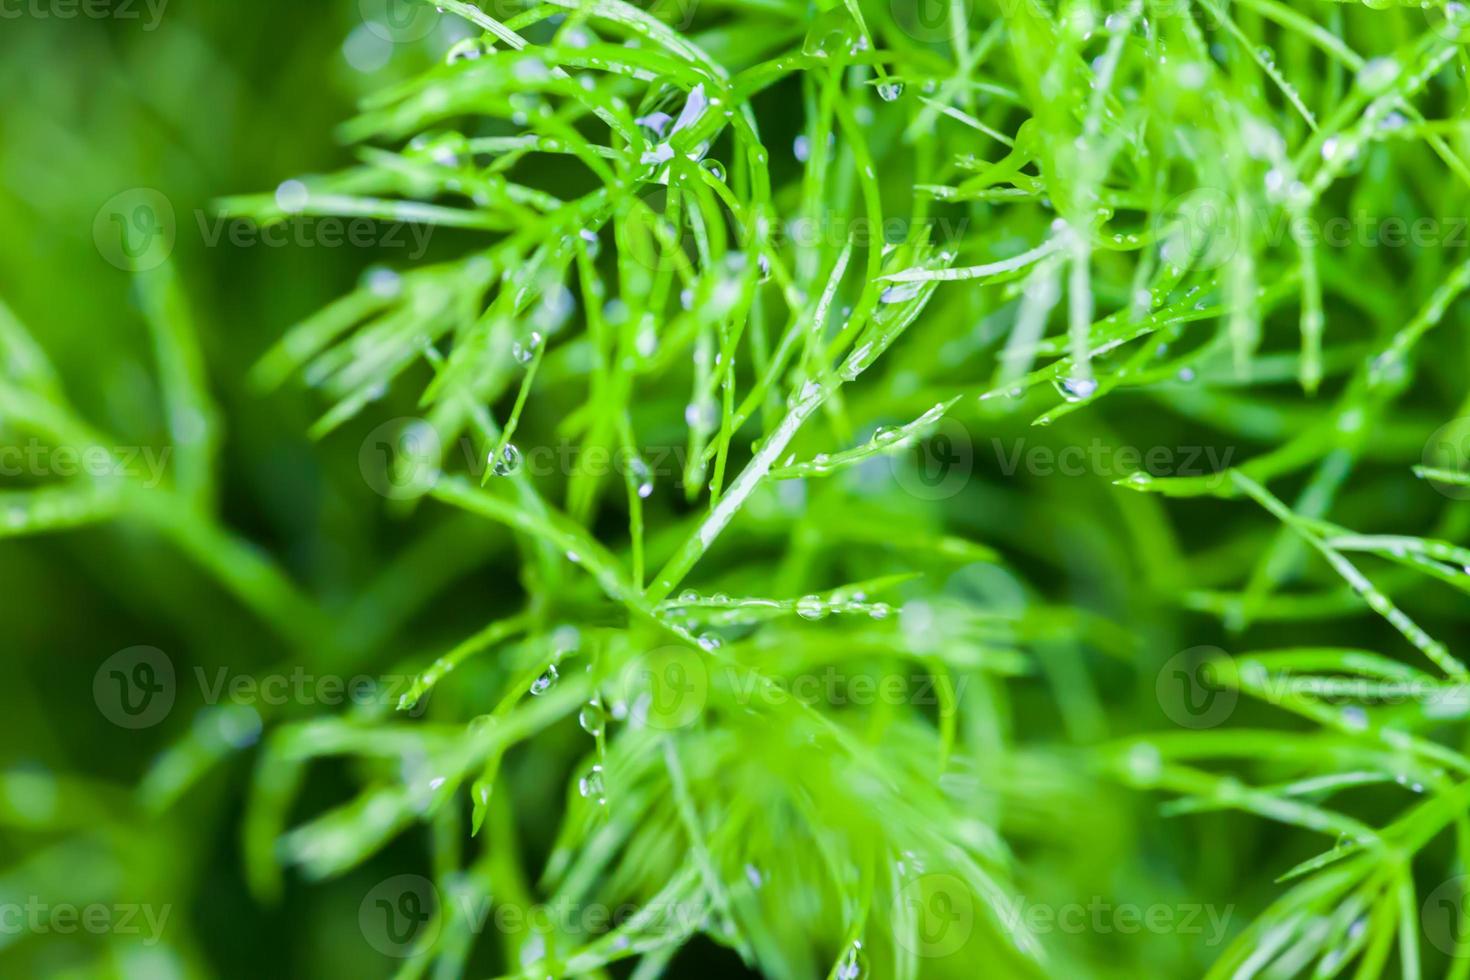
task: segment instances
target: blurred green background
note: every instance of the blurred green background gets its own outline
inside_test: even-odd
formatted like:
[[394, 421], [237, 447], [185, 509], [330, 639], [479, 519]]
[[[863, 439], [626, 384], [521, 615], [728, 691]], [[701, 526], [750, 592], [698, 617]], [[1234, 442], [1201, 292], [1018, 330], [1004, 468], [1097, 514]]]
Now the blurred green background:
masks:
[[[52, 356], [76, 410], [126, 446], [160, 448], [168, 442], [150, 346], [131, 276], [106, 259], [93, 228], [114, 196], [140, 188], [156, 190], [172, 205], [177, 229], [173, 260], [201, 335], [210, 386], [225, 415], [220, 480], [225, 521], [271, 552], [304, 589], [329, 603], [358, 589], [374, 570], [370, 558], [389, 547], [381, 498], [366, 489], [356, 462], [358, 440], [343, 438], [314, 449], [303, 436], [314, 406], [295, 395], [263, 399], [244, 388], [245, 371], [284, 327], [349, 289], [369, 263], [406, 261], [400, 247], [234, 244], [226, 234], [210, 245], [215, 197], [272, 188], [289, 175], [341, 166], [348, 158], [333, 134], [359, 97], [399, 74], [420, 69], [454, 41], [449, 18], [420, 38], [395, 43], [366, 29], [364, 15], [381, 16], [371, 2], [214, 4], [169, 0], [151, 7], [124, 1], [81, 8], [64, 4], [8, 5], [0, 25], [0, 265], [0, 296]], [[248, 899], [240, 868], [238, 818], [251, 760], [234, 758], [163, 815], [141, 806], [131, 789], [156, 755], [195, 725], [211, 724], [190, 684], [167, 720], [136, 732], [117, 728], [91, 702], [92, 675], [112, 652], [142, 644], [168, 651], [181, 676], [198, 666], [247, 672], [281, 662], [287, 647], [155, 534], [120, 525], [0, 543], [0, 591], [7, 629], [0, 708], [5, 718], [0, 796], [0, 903], [20, 903], [49, 920], [54, 907], [147, 905], [164, 927], [155, 945], [144, 909], [108, 912], [118, 927], [98, 935], [84, 928], [19, 929], [0, 922], [0, 976], [376, 976], [390, 968], [362, 939], [356, 920], [361, 896], [384, 872], [370, 870], [319, 890], [290, 887], [277, 907], [265, 908]], [[462, 527], [458, 547], [464, 570], [475, 570], [485, 539]], [[485, 573], [465, 589], [513, 588], [503, 574]], [[326, 799], [341, 787], [315, 785]]]

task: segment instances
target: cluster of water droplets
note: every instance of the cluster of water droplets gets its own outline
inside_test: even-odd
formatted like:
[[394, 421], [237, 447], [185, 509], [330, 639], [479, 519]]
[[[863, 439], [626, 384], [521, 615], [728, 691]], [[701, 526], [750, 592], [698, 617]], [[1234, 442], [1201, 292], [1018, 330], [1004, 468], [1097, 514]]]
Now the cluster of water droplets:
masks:
[[795, 604], [795, 611], [800, 618], [810, 621], [817, 621], [835, 613], [850, 613], [865, 614], [874, 619], [886, 619], [891, 613], [891, 607], [885, 603], [870, 603], [866, 601], [866, 596], [861, 590], [848, 593], [839, 591], [826, 598], [815, 594], [809, 594], [797, 600]]
[[837, 980], [860, 980], [866, 974], [866, 958], [861, 941], [855, 939], [844, 952], [835, 969], [834, 976]]

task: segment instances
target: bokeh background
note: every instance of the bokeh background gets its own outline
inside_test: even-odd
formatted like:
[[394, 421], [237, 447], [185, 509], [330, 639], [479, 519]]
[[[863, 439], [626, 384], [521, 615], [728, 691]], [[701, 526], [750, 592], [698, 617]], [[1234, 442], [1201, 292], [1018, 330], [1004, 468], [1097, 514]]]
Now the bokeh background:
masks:
[[[368, 490], [356, 461], [361, 434], [313, 447], [303, 435], [314, 408], [300, 393], [262, 399], [243, 382], [249, 367], [286, 326], [344, 292], [375, 262], [405, 263], [401, 248], [292, 240], [279, 247], [208, 236], [220, 195], [272, 189], [288, 176], [342, 166], [349, 158], [333, 135], [359, 97], [398, 74], [419, 70], [456, 39], [442, 31], [367, 30], [370, 16], [392, 23], [370, 3], [124, 3], [8, 5], [0, 26], [0, 83], [8, 93], [0, 121], [0, 295], [53, 358], [72, 406], [125, 447], [159, 449], [169, 443], [149, 341], [132, 275], [111, 261], [93, 231], [117, 195], [148, 188], [173, 208], [177, 238], [171, 256], [196, 324], [225, 433], [219, 464], [224, 518], [327, 606], [359, 590], [403, 530], [383, 521], [383, 498]], [[197, 725], [213, 725], [191, 678], [195, 667], [250, 672], [284, 660], [284, 644], [156, 534], [112, 524], [69, 534], [0, 542], [0, 584], [7, 626], [0, 707], [5, 717], [0, 802], [0, 897], [27, 906], [147, 905], [163, 921], [160, 943], [151, 944], [144, 909], [135, 910], [136, 934], [114, 912], [115, 931], [14, 930], [0, 936], [0, 974], [7, 976], [386, 976], [393, 966], [364, 942], [357, 921], [360, 898], [405, 855], [312, 895], [292, 885], [273, 907], [249, 899], [241, 872], [238, 817], [249, 782], [249, 752], [227, 762], [165, 813], [141, 804], [135, 786], [159, 753]], [[168, 652], [186, 693], [157, 725], [129, 732], [110, 722], [91, 697], [93, 675], [106, 657], [140, 644]], [[480, 565], [490, 550], [485, 536], [462, 524], [447, 553], [468, 595], [511, 585], [504, 569]], [[366, 670], [403, 655], [386, 644], [357, 664]], [[229, 736], [247, 747], [254, 723], [247, 716]], [[327, 800], [343, 787], [313, 786]]]

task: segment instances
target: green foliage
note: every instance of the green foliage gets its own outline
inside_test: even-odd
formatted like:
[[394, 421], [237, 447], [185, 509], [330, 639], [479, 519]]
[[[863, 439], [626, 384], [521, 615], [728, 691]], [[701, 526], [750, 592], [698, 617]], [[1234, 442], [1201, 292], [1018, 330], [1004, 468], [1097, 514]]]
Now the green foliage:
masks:
[[[356, 162], [217, 205], [267, 228], [338, 215], [424, 231], [426, 258], [367, 270], [356, 287], [289, 327], [246, 371], [213, 353], [185, 276], [166, 262], [133, 281], [148, 352], [154, 435], [172, 450], [157, 479], [129, 472], [107, 408], [81, 407], [42, 343], [0, 305], [0, 415], [6, 435], [102, 455], [91, 476], [21, 481], [0, 493], [0, 538], [113, 527], [130, 555], [159, 541], [236, 603], [186, 631], [201, 639], [239, 612], [270, 637], [238, 670], [404, 677], [354, 706], [218, 704], [169, 738], [117, 813], [106, 790], [54, 776], [52, 817], [0, 810], [0, 827], [60, 839], [63, 869], [91, 854], [86, 831], [159, 843], [197, 807], [238, 835], [249, 898], [263, 907], [315, 892], [402, 976], [678, 976], [706, 959], [778, 978], [1034, 976], [1466, 976], [1470, 950], [1460, 928], [1470, 845], [1463, 595], [1469, 590], [1464, 313], [1465, 93], [1462, 10], [1372, 4], [952, 3], [938, 25], [910, 4], [721, 3], [698, 9], [565, 0], [502, 9], [438, 0], [429, 66], [400, 51], [339, 134]], [[319, 488], [323, 514], [266, 520], [313, 543], [367, 529], [325, 584], [249, 540], [227, 476], [245, 469], [243, 498], [272, 478], [258, 457], [229, 461], [232, 422], [277, 404], [313, 406], [307, 432], [352, 488]], [[433, 900], [408, 940], [368, 926], [378, 889], [411, 870]], [[1172, 926], [1068, 928], [1062, 911], [1095, 906], [1167, 911]], [[475, 916], [503, 908], [635, 908], [618, 922]], [[210, 973], [190, 924], [165, 943], [177, 973]], [[0, 797], [37, 799], [39, 775], [21, 766]], [[0, 884], [56, 883], [66, 872], [21, 866]], [[249, 788], [218, 789], [241, 754], [251, 754]], [[95, 969], [140, 975], [105, 943]], [[1218, 932], [1178, 924], [1186, 908], [1219, 921]], [[209, 873], [208, 859], [179, 860], [173, 878]]]

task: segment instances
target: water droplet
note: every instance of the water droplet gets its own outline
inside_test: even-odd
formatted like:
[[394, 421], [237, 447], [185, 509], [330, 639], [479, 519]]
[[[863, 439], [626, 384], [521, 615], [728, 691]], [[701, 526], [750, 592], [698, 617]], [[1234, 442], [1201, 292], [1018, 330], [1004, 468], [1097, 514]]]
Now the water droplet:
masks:
[[578, 234], [585, 244], [585, 250], [589, 258], [595, 259], [600, 255], [601, 249], [601, 240], [597, 233], [589, 229], [581, 229]]
[[890, 615], [891, 607], [884, 603], [877, 603], [869, 608], [869, 614], [872, 619], [879, 620], [885, 619]]
[[922, 289], [922, 282], [916, 282], [900, 283], [886, 287], [880, 295], [880, 303], [891, 304], [905, 301], [918, 295]]
[[454, 44], [448, 51], [446, 55], [446, 62], [450, 64], [479, 59], [489, 51], [493, 51], [493, 45], [488, 45], [479, 38], [466, 38]]
[[1408, 125], [1408, 119], [1401, 113], [1397, 111], [1391, 111], [1383, 117], [1379, 124], [1379, 128], [1386, 132], [1391, 132], [1399, 130]]
[[824, 59], [830, 54], [849, 51], [856, 42], [855, 25], [850, 14], [840, 5], [817, 17], [813, 22], [802, 44], [802, 53], [810, 57]]
[[819, 596], [813, 594], [802, 597], [798, 602], [796, 609], [799, 616], [804, 619], [811, 621], [819, 620], [826, 615], [826, 607], [823, 601]]
[[402, 280], [400, 275], [392, 269], [379, 265], [375, 265], [366, 269], [361, 279], [361, 286], [376, 296], [382, 298], [392, 298], [400, 294], [402, 286]]
[[282, 182], [278, 187], [275, 193], [275, 202], [282, 211], [288, 214], [296, 214], [304, 210], [309, 200], [309, 190], [302, 181], [292, 179]]
[[726, 169], [723, 163], [714, 159], [706, 159], [700, 162], [700, 166], [716, 180], [721, 182], [725, 182], [727, 178], [727, 174]]
[[489, 456], [492, 473], [497, 476], [507, 476], [513, 473], [518, 469], [521, 459], [520, 451], [512, 444], [507, 444], [497, 458], [493, 452]]
[[1090, 397], [1097, 391], [1099, 384], [1094, 378], [1067, 377], [1054, 379], [1053, 384], [1067, 402], [1077, 402]]
[[529, 364], [533, 359], [542, 342], [542, 337], [540, 333], [532, 331], [525, 341], [515, 341], [512, 346], [512, 354], [516, 361], [522, 364]]
[[695, 590], [689, 589], [684, 589], [679, 596], [679, 602], [685, 604], [691, 604], [699, 601], [699, 595]]
[[586, 775], [579, 780], [578, 787], [580, 795], [584, 798], [591, 799], [600, 804], [606, 803], [603, 769], [602, 765], [593, 765]]
[[534, 323], [549, 333], [556, 331], [565, 323], [575, 308], [575, 300], [570, 290], [560, 283], [554, 283], [547, 287], [532, 317]]
[[545, 63], [537, 57], [523, 55], [515, 64], [512, 72], [519, 81], [534, 81], [548, 77], [550, 73]]
[[595, 737], [603, 733], [606, 719], [604, 710], [598, 702], [592, 701], [584, 705], [579, 712], [579, 724], [587, 733]]
[[860, 941], [854, 941], [844, 954], [835, 971], [836, 980], [861, 980], [865, 971], [865, 958], [862, 951], [862, 945]]
[[891, 81], [880, 83], [876, 86], [877, 93], [882, 100], [886, 102], [891, 102], [895, 101], [903, 95], [905, 88], [905, 84], [901, 81]]
[[1130, 750], [1126, 761], [1129, 773], [1134, 780], [1144, 784], [1152, 783], [1162, 771], [1162, 761], [1159, 751], [1154, 746], [1143, 743], [1139, 743]]
[[636, 494], [641, 499], [647, 499], [653, 493], [654, 485], [651, 471], [647, 463], [639, 457], [634, 456], [629, 463], [629, 473], [633, 478]]
[[687, 405], [685, 411], [685, 422], [692, 428], [702, 431], [712, 429], [718, 420], [718, 409], [713, 399], [706, 397]]
[[722, 646], [723, 642], [717, 635], [707, 633], [698, 637], [697, 643], [704, 651], [712, 651], [718, 649]]
[[1358, 84], [1366, 93], [1375, 94], [1383, 92], [1398, 78], [1401, 71], [1401, 64], [1393, 57], [1374, 57], [1365, 62], [1359, 70], [1357, 78]]
[[811, 146], [809, 137], [804, 134], [795, 137], [793, 144], [793, 154], [797, 160], [804, 163], [809, 160]]
[[1321, 154], [1325, 161], [1333, 161], [1341, 159], [1345, 162], [1350, 161], [1357, 156], [1358, 150], [1356, 143], [1349, 142], [1336, 136], [1332, 136], [1325, 140], [1321, 149]]
[[559, 680], [559, 671], [554, 664], [548, 666], [546, 670], [532, 682], [529, 690], [532, 695], [540, 696], [548, 691]]
[[658, 339], [656, 331], [651, 324], [645, 324], [640, 327], [635, 340], [635, 346], [640, 356], [647, 358], [652, 356], [658, 351]]

